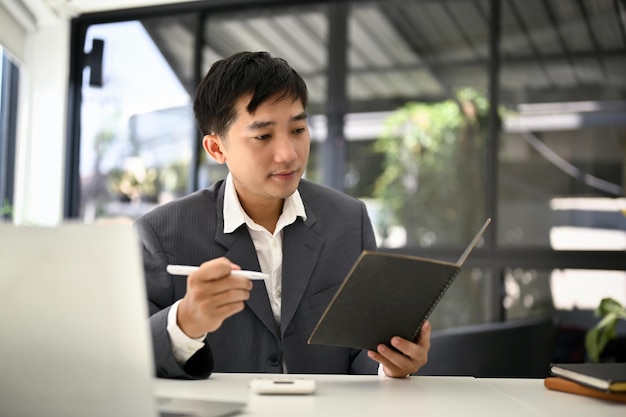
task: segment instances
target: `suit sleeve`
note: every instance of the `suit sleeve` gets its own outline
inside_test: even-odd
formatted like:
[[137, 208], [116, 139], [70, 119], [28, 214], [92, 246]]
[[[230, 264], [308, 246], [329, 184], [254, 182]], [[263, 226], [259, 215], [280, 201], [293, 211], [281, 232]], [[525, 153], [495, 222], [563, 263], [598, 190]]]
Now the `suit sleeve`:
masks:
[[[350, 374], [378, 374], [378, 364], [367, 356], [367, 350], [355, 350], [355, 354], [351, 365]], [[361, 229], [363, 250], [374, 250], [377, 248], [374, 231], [365, 204], [361, 201], [361, 211], [362, 227]]]
[[363, 245], [363, 250], [376, 250], [377, 248], [373, 227], [369, 216], [367, 210], [366, 205], [361, 201], [361, 215], [362, 223]]
[[171, 305], [175, 302], [173, 294], [172, 280], [165, 268], [168, 262], [161, 247], [158, 237], [150, 223], [145, 218], [140, 218], [135, 223], [142, 245], [143, 262], [150, 317], [150, 322], [155, 370], [158, 377], [186, 379], [201, 379], [209, 377], [213, 369], [213, 358], [208, 344], [197, 352], [182, 366], [175, 360], [167, 328], [167, 316]]

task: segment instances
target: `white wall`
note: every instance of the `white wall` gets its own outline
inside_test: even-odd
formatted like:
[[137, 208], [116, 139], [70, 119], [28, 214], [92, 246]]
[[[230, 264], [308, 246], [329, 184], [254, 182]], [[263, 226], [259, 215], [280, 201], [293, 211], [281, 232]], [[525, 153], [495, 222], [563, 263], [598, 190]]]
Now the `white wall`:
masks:
[[62, 217], [64, 177], [67, 91], [69, 72], [69, 20], [60, 18], [30, 30], [26, 36], [23, 53], [24, 59], [20, 66], [20, 85], [18, 113], [15, 198], [14, 205], [14, 221], [19, 224], [53, 225], [61, 221]]

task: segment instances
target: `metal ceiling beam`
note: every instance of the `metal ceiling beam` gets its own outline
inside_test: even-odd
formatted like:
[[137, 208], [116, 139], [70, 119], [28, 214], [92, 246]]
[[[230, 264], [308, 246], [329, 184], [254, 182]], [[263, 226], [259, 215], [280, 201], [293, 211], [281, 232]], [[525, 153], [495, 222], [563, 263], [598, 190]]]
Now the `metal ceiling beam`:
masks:
[[[459, 34], [467, 46], [468, 49], [472, 50], [474, 56], [479, 57], [481, 56], [480, 51], [476, 47], [470, 36], [467, 35], [460, 22], [456, 15], [450, 11], [450, 5], [446, 2], [442, 2], [441, 6], [445, 13], [448, 17]], [[476, 4], [473, 2], [474, 7], [476, 8]]]
[[542, 0], [547, 17], [552, 27], [555, 32], [558, 42], [561, 48], [564, 52], [564, 56], [570, 66], [572, 74], [574, 78], [577, 82], [580, 80], [576, 73], [576, 69], [574, 64], [574, 60], [571, 52], [565, 41], [564, 37], [560, 29], [559, 22], [549, 0]]
[[[435, 58], [426, 58], [421, 55], [422, 66], [412, 64], [410, 65], [391, 65], [382, 67], [370, 68], [352, 69], [350, 73], [360, 75], [375, 74], [388, 71], [413, 71], [417, 69], [421, 69], [436, 73], [446, 68], [450, 68], [469, 67], [473, 66], [480, 67], [485, 67], [489, 65], [489, 58], [469, 59], [459, 59], [446, 61]], [[535, 56], [530, 56], [514, 57], [508, 56], [501, 58], [501, 62], [506, 65], [521, 64], [536, 64], [539, 58]], [[571, 58], [571, 56], [560, 54], [554, 54], [550, 55], [542, 55], [539, 60], [546, 64], [563, 62]], [[623, 59], [626, 53], [626, 49], [614, 49], [610, 50], [604, 50], [603, 56], [606, 58], [612, 58]], [[594, 52], [576, 53], [574, 57], [578, 59], [589, 59], [597, 57]], [[304, 76], [311, 77], [323, 75], [323, 72], [300, 72]]]
[[614, 3], [615, 13], [618, 18], [618, 22], [619, 22], [618, 26], [621, 34], [622, 44], [626, 46], [626, 0], [615, 0]]
[[604, 59], [602, 53], [602, 48], [599, 43], [592, 27], [591, 22], [587, 8], [583, 0], [577, 0], [578, 7], [583, 18], [585, 23], [585, 28], [590, 40], [593, 47], [593, 52], [596, 58], [601, 69], [603, 78], [608, 78], [608, 73]]
[[514, 0], [509, 0], [507, 3], [510, 9], [515, 20], [528, 42], [532, 52], [546, 76], [546, 78], [551, 82], [550, 74], [547, 68], [545, 60], [534, 41], [531, 35], [530, 36], [530, 31], [524, 20], [523, 20]]
[[[429, 58], [433, 56], [433, 52], [427, 52], [419, 34], [408, 30], [416, 26], [407, 21], [407, 16], [398, 8], [388, 6], [381, 9], [381, 13], [388, 18], [390, 22], [404, 39], [411, 50], [415, 53], [417, 57], [422, 63], [421, 68], [425, 70], [432, 78], [438, 82], [442, 90], [450, 97], [454, 97], [453, 89], [445, 80], [438, 76], [436, 71], [431, 66]], [[401, 66], [395, 66], [395, 69], [402, 69]], [[409, 66], [414, 70], [416, 65]]]

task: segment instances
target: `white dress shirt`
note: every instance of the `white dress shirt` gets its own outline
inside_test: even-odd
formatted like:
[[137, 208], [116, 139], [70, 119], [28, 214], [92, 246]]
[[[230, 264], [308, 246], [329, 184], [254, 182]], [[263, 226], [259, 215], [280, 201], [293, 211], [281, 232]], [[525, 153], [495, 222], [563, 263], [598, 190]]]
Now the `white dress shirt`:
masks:
[[[282, 211], [273, 234], [263, 227], [254, 222], [243, 209], [236, 192], [230, 172], [225, 181], [225, 190], [223, 214], [224, 220], [224, 233], [231, 233], [244, 223], [247, 227], [255, 247], [261, 270], [270, 276], [265, 283], [274, 317], [278, 326], [280, 327], [282, 287], [282, 232], [285, 227], [295, 222], [298, 216], [306, 220], [306, 214], [303, 203], [298, 190], [285, 199]], [[183, 364], [198, 350], [203, 347], [205, 335], [196, 339], [188, 337], [179, 327], [176, 322], [179, 300], [172, 305], [167, 318], [167, 330], [171, 340], [174, 356], [179, 363]]]

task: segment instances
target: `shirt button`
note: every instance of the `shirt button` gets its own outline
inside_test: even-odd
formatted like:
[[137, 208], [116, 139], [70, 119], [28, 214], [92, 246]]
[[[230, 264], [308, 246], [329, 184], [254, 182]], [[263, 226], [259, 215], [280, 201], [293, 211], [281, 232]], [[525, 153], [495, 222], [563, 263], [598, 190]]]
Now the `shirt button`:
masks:
[[280, 299], [282, 295], [282, 292], [279, 290], [275, 292], [275, 295], [277, 299]]
[[273, 366], [277, 366], [280, 364], [281, 360], [281, 355], [279, 354], [271, 354], [268, 358], [269, 364]]
[[278, 247], [279, 243], [277, 240], [274, 240], [272, 243], [273, 247]]

